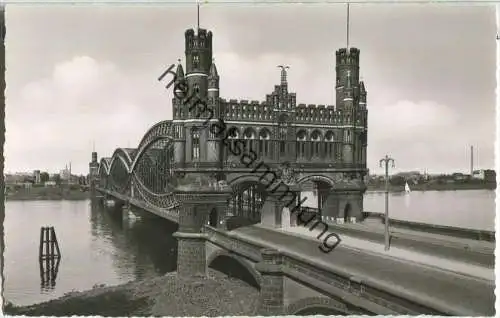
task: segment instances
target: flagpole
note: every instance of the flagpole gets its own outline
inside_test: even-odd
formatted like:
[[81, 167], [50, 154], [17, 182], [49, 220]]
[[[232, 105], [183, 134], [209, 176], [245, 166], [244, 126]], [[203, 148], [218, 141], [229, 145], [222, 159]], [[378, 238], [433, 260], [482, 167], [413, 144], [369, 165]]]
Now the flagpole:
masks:
[[348, 1], [347, 6], [347, 18], [346, 35], [346, 41], [347, 49], [349, 49], [349, 26], [350, 20], [349, 22], [350, 14], [350, 4]]

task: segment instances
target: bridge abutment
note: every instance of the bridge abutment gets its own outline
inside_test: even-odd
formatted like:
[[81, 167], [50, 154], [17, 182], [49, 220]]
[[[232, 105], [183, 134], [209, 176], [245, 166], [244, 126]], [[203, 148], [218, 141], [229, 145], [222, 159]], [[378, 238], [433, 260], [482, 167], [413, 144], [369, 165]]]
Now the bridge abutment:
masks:
[[207, 236], [202, 230], [209, 217], [215, 213], [218, 225], [221, 225], [219, 215], [223, 215], [227, 206], [227, 201], [230, 195], [228, 191], [213, 191], [209, 192], [205, 191], [178, 191], [177, 194], [182, 203], [181, 213], [179, 213], [179, 229], [174, 235], [178, 241], [177, 272], [178, 276], [207, 276], [206, 244]]
[[258, 314], [261, 315], [271, 316], [282, 315], [284, 312], [284, 278], [282, 268], [282, 255], [276, 249], [263, 249], [261, 252], [262, 258], [262, 262], [256, 264], [255, 267], [261, 274], [262, 278]]

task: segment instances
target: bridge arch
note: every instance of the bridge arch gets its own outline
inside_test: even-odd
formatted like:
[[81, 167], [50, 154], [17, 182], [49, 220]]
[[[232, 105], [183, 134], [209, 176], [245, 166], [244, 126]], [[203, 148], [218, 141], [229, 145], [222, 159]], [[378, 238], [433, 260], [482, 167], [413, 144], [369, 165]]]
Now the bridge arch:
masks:
[[165, 135], [166, 136], [160, 136], [154, 137], [149, 140], [142, 145], [141, 148], [138, 148], [136, 155], [130, 166], [130, 170], [128, 170], [132, 173], [135, 169], [137, 165], [137, 164], [144, 154], [148, 149], [151, 146], [156, 142], [160, 141], [165, 140], [169, 141], [171, 147], [172, 145], [173, 147], [173, 137], [168, 135], [169, 136]]
[[229, 180], [228, 181], [228, 185], [234, 188], [236, 185], [246, 183], [256, 183], [260, 184], [265, 187], [268, 185], [264, 184], [261, 179], [262, 175], [263, 174], [256, 172], [252, 174], [247, 174], [239, 176], [236, 177]]
[[117, 149], [110, 164], [109, 169], [107, 184], [107, 186], [120, 193], [123, 193], [127, 188], [130, 182], [129, 164], [128, 166], [127, 161], [124, 157], [123, 150]]
[[98, 172], [99, 175], [104, 175], [102, 174], [108, 175], [109, 173], [109, 163], [111, 159], [112, 158], [102, 158], [100, 161]]
[[138, 149], [142, 148], [143, 145], [148, 142], [148, 138], [150, 138], [155, 135], [158, 131], [161, 135], [161, 133], [165, 133], [171, 125], [172, 121], [170, 120], [165, 120], [157, 123], [150, 128], [144, 135], [139, 144], [137, 148]]
[[262, 210], [268, 193], [265, 184], [259, 182], [259, 177], [253, 176], [243, 176], [237, 178], [230, 183], [233, 193], [228, 203], [229, 209], [229, 214], [226, 220], [227, 229], [231, 230], [240, 227], [260, 223], [261, 221]]
[[323, 182], [333, 187], [335, 184], [335, 182], [329, 177], [322, 175], [308, 175], [299, 179], [297, 182], [299, 184], [309, 181], [318, 182]]
[[214, 269], [221, 271], [229, 276], [237, 278], [260, 290], [262, 278], [259, 272], [254, 268], [253, 264], [243, 258], [239, 256], [224, 250], [217, 250], [208, 257], [207, 262], [207, 266]]
[[109, 163], [109, 168], [108, 172], [113, 165], [116, 159], [117, 160], [118, 159], [122, 161], [122, 162], [129, 172], [130, 172], [130, 164], [131, 166], [132, 159], [127, 151], [122, 148], [117, 148], [114, 152]]
[[346, 305], [339, 302], [331, 298], [323, 297], [308, 297], [291, 304], [287, 307], [285, 311], [287, 315], [350, 315]]

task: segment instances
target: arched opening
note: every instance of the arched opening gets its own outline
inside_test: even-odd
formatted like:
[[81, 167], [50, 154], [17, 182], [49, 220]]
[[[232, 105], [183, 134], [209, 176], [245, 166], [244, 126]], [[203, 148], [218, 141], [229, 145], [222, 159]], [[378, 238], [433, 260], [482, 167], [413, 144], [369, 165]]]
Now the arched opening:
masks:
[[347, 203], [344, 208], [344, 222], [348, 223], [347, 222], [349, 221], [351, 214], [351, 204], [349, 203]]
[[226, 223], [228, 230], [231, 230], [239, 227], [251, 225], [261, 222], [261, 212], [266, 196], [265, 186], [256, 182], [246, 182], [236, 186], [234, 190], [233, 195], [229, 202], [229, 206], [231, 210], [230, 216], [227, 220]]
[[300, 316], [317, 315], [323, 315], [327, 316], [340, 315], [346, 316], [348, 314], [341, 311], [326, 307], [316, 306], [312, 306], [314, 307], [309, 307], [301, 310], [293, 314], [294, 315]]
[[213, 208], [210, 213], [209, 216], [209, 225], [213, 227], [217, 227], [218, 223], [218, 214], [216, 209], [214, 208]]
[[325, 208], [325, 203], [327, 199], [330, 192], [331, 186], [328, 182], [320, 180], [314, 180], [314, 186], [316, 194], [315, 199], [316, 197], [316, 206], [318, 210], [318, 214], [321, 216], [322, 215], [329, 215], [329, 213], [324, 213], [326, 212], [322, 210]]
[[238, 279], [260, 290], [260, 285], [255, 273], [252, 273], [250, 268], [248, 268], [251, 264], [243, 265], [243, 260], [239, 260], [233, 257], [226, 255], [219, 255], [213, 259], [213, 261], [209, 263], [209, 268], [222, 272], [230, 277]]

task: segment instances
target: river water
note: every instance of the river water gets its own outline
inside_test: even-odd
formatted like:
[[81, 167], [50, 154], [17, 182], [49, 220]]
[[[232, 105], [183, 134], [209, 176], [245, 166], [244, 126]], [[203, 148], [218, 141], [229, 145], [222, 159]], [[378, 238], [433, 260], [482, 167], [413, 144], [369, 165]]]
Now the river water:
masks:
[[[59, 297], [73, 290], [85, 290], [99, 284], [114, 285], [137, 279], [165, 274], [176, 269], [176, 241], [170, 235], [176, 230], [176, 226], [165, 220], [149, 216], [143, 213], [137, 218], [130, 212], [128, 218], [124, 218], [116, 211], [110, 211], [86, 201], [7, 201], [6, 206], [5, 231], [5, 266], [4, 273], [6, 278], [4, 295], [5, 299], [19, 305], [27, 305]], [[495, 200], [495, 191], [481, 190], [443, 191], [413, 192], [408, 196], [392, 193], [390, 200], [391, 217], [415, 221], [488, 230], [494, 230]], [[38, 256], [40, 230], [41, 226], [54, 226], [62, 254], [54, 286], [42, 286]], [[366, 211], [384, 212], [384, 193], [366, 193], [364, 205]], [[314, 206], [314, 194], [303, 194], [311, 198], [310, 205]]]

